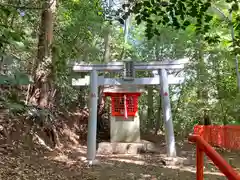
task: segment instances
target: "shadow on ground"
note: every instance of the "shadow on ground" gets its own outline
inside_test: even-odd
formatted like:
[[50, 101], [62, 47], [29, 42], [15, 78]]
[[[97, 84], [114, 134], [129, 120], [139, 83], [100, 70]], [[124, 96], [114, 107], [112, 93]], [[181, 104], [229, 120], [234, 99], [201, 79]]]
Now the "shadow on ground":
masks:
[[[196, 179], [195, 168], [192, 164], [188, 166], [177, 165], [173, 166], [165, 166], [161, 163], [162, 155], [157, 155], [149, 154], [132, 156], [128, 155], [118, 155], [98, 156], [97, 159], [99, 159], [101, 163], [99, 165], [88, 168], [82, 164], [86, 155], [86, 147], [76, 148], [73, 147], [67, 151], [63, 154], [57, 156], [50, 162], [58, 164], [64, 163], [68, 168], [72, 170], [70, 174], [65, 178], [70, 179], [89, 179], [110, 180], [119, 179], [126, 180], [124, 179], [150, 180], [159, 179], [163, 180], [172, 179], [172, 180], [176, 179], [185, 179], [189, 180]], [[220, 174], [222, 173], [206, 171], [205, 179], [220, 179], [227, 179]], [[65, 173], [65, 177], [68, 173]]]

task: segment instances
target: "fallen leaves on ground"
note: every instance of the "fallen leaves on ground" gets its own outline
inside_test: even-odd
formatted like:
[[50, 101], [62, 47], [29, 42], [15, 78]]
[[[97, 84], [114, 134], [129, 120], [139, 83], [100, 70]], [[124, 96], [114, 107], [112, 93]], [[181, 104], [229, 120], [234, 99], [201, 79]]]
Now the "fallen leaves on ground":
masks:
[[[29, 151], [21, 148], [15, 149], [6, 153], [6, 151], [0, 154], [0, 179], [3, 180], [88, 180], [92, 180], [96, 179], [103, 180], [123, 180], [127, 179], [148, 180], [155, 180], [159, 179], [164, 180], [184, 179], [191, 180], [196, 178], [194, 163], [186, 165], [182, 164], [164, 166], [161, 162], [163, 155], [149, 154], [133, 156], [125, 155], [112, 155], [98, 156], [97, 159], [99, 159], [101, 163], [100, 165], [89, 167], [84, 163], [84, 158], [86, 155], [86, 147], [79, 146], [77, 147], [66, 148], [59, 152], [47, 152], [39, 153], [40, 150]], [[205, 179], [227, 179], [219, 174], [208, 172], [205, 177]]]

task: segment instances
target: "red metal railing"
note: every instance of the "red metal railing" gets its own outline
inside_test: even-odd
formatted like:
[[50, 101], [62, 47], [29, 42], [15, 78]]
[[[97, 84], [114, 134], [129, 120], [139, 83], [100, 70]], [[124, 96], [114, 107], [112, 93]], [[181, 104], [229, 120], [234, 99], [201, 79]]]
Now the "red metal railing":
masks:
[[198, 135], [190, 135], [189, 140], [191, 142], [196, 143], [196, 165], [197, 169], [196, 174], [196, 179], [199, 180], [203, 180], [204, 178], [204, 157], [204, 153], [209, 157], [218, 168], [228, 179], [233, 180], [240, 180], [240, 175], [226, 162], [220, 154], [215, 151], [213, 147], [208, 144], [203, 138]]
[[213, 146], [215, 146], [229, 149], [234, 150], [240, 150], [240, 126], [238, 125], [206, 125], [208, 126], [202, 125], [197, 125], [195, 126], [194, 127], [194, 134], [201, 136], [206, 141]]

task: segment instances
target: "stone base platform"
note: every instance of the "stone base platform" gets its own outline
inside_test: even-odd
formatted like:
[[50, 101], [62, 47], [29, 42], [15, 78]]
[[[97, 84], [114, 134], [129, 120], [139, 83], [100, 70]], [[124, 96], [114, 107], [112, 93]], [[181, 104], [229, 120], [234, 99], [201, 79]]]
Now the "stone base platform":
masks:
[[113, 142], [102, 142], [98, 144], [97, 154], [132, 154], [151, 153], [159, 153], [159, 149], [156, 147], [154, 143], [147, 141], [142, 141], [138, 143], [131, 143]]

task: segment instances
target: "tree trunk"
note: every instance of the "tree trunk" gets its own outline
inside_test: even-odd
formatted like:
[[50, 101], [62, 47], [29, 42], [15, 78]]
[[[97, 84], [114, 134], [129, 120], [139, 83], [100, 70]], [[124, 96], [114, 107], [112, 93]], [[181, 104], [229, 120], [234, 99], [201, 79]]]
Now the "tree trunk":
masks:
[[[104, 110], [108, 107], [106, 107], [107, 100], [108, 99], [103, 96], [104, 88], [106, 87], [102, 86], [99, 86], [98, 97], [98, 121], [97, 119], [98, 125], [97, 129], [98, 137], [98, 142], [102, 141], [101, 140], [110, 138], [110, 117], [108, 117], [107, 122], [103, 115], [106, 111]], [[105, 31], [104, 34], [104, 48], [103, 61], [104, 63], [108, 63], [110, 60], [110, 56], [111, 48], [110, 43], [111, 45], [111, 26], [107, 21], [107, 26]]]
[[[163, 131], [163, 125], [162, 110], [161, 106], [162, 100], [160, 95], [156, 97], [157, 99], [157, 112], [156, 119], [155, 134], [157, 135], [159, 130]], [[163, 47], [159, 47], [158, 43], [156, 43], [155, 46], [155, 51], [154, 49], [155, 57], [156, 61], [160, 61], [158, 60], [163, 59], [163, 49], [164, 49]], [[162, 36], [160, 36], [157, 40], [158, 42], [161, 41], [162, 41]], [[158, 91], [160, 90], [160, 86], [157, 86]]]
[[[109, 24], [107, 24], [107, 28], [105, 32], [104, 33], [104, 54], [103, 59], [104, 63], [108, 63], [110, 60], [110, 53], [111, 49], [110, 45], [111, 41], [111, 25]], [[105, 106], [105, 98], [103, 98], [103, 96], [104, 86], [100, 86], [99, 89], [99, 93], [98, 106], [99, 104], [98, 110], [99, 108], [99, 112], [100, 114], [103, 110]]]
[[[54, 102], [54, 98], [56, 91], [53, 84], [54, 80], [53, 57], [52, 53], [53, 37], [54, 14], [56, 9], [56, 0], [44, 0], [42, 6], [41, 22], [40, 23], [38, 47], [37, 60], [33, 68], [33, 72], [35, 72], [34, 77], [34, 84], [30, 92], [30, 103], [34, 105], [38, 106], [42, 108], [47, 108], [52, 109]], [[54, 142], [55, 146], [59, 146], [60, 144], [57, 132], [54, 125], [50, 128], [52, 128], [53, 136], [52, 138]]]
[[155, 134], [157, 135], [159, 130], [163, 131], [163, 124], [162, 113], [161, 102], [162, 104], [161, 100], [161, 96], [157, 96], [157, 108], [156, 123]]
[[147, 124], [148, 130], [151, 130], [153, 127], [153, 123], [154, 125], [153, 120], [153, 108], [154, 110], [153, 106], [154, 108], [153, 103], [153, 88], [152, 86], [148, 86], [148, 94], [147, 99], [148, 103], [147, 116], [147, 120], [148, 120]]
[[221, 78], [222, 80], [221, 73], [221, 62], [220, 64], [219, 59], [221, 59], [221, 57], [216, 56], [219, 57], [215, 59], [214, 57], [213, 62], [213, 66], [215, 67], [213, 67], [216, 74], [215, 80], [216, 84], [217, 94], [217, 98], [220, 104], [221, 108], [221, 112], [223, 113], [222, 116], [222, 121], [223, 125], [227, 125], [228, 121], [227, 123], [227, 113], [224, 108], [223, 98], [224, 96], [224, 89], [220, 86]]
[[199, 117], [202, 124], [207, 124], [211, 123], [209, 115], [207, 110], [206, 107], [208, 104], [208, 97], [207, 80], [208, 80], [207, 73], [207, 68], [204, 61], [203, 47], [202, 36], [199, 35], [197, 39], [199, 41], [195, 44], [197, 45], [196, 49], [197, 61], [198, 61], [197, 68], [197, 74], [199, 81], [198, 90], [197, 92], [198, 98], [200, 101], [200, 107], [204, 108], [201, 114], [201, 117]]
[[32, 89], [30, 98], [30, 102], [41, 107], [49, 107], [50, 99], [51, 101], [51, 96], [54, 91], [53, 82], [53, 69], [52, 48], [53, 34], [53, 30], [54, 18], [53, 20], [55, 10], [56, 8], [56, 0], [45, 0], [43, 3], [43, 10], [41, 16], [41, 20], [39, 38], [38, 47], [37, 62], [34, 67], [35, 77], [34, 76], [35, 83]]
[[104, 37], [104, 55], [103, 59], [105, 63], [110, 61], [110, 51], [111, 47], [110, 49], [111, 37], [111, 26], [109, 23], [106, 32], [105, 30]]

